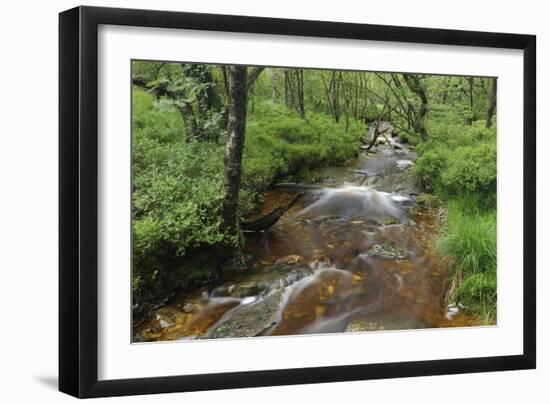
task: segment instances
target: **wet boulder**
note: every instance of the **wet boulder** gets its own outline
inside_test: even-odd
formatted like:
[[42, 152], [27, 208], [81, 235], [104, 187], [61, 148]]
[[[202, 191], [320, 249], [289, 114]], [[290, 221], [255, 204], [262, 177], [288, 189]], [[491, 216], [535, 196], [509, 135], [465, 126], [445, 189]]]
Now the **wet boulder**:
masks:
[[375, 257], [385, 259], [405, 259], [408, 255], [407, 251], [403, 249], [396, 244], [391, 242], [386, 242], [374, 244], [368, 251], [368, 256]]
[[449, 304], [446, 311], [445, 316], [447, 319], [448, 320], [452, 320], [460, 311], [459, 307], [457, 305]]
[[400, 169], [405, 170], [409, 169], [414, 165], [413, 161], [409, 160], [397, 160], [395, 164]]
[[417, 195], [420, 193], [420, 189], [413, 171], [407, 170], [400, 173], [383, 176], [376, 182], [372, 184], [374, 189], [391, 193], [398, 193], [402, 195]]
[[397, 204], [403, 207], [408, 208], [414, 205], [415, 204], [415, 200], [411, 197], [406, 195], [393, 194], [391, 197], [392, 201]]
[[318, 253], [309, 261], [308, 265], [313, 269], [317, 269], [330, 267], [334, 264], [333, 263], [329, 256], [324, 253]]
[[241, 298], [251, 296], [265, 295], [274, 289], [287, 286], [307, 276], [312, 274], [312, 269], [306, 266], [290, 265], [276, 265], [263, 268], [249, 270], [231, 281], [216, 287], [211, 294], [212, 297], [234, 297]]
[[233, 338], [257, 336], [277, 323], [280, 318], [281, 307], [284, 296], [282, 287], [272, 291], [265, 296], [249, 304], [239, 306], [228, 313], [217, 323], [205, 337], [208, 338], [225, 338], [229, 337]]
[[286, 265], [303, 264], [305, 261], [303, 257], [299, 255], [290, 255], [279, 258], [275, 261], [276, 266], [277, 265]]
[[396, 155], [397, 155], [401, 154], [397, 152], [400, 150], [402, 150], [402, 146], [398, 143], [391, 141], [390, 141], [389, 145], [394, 151]]

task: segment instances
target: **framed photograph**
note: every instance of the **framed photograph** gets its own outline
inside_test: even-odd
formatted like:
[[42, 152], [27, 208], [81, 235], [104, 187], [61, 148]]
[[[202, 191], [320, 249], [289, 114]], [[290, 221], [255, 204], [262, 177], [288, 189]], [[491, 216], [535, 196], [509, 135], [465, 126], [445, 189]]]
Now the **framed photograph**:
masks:
[[143, 10], [80, 7], [60, 13], [60, 260], [59, 389], [77, 398], [479, 372], [536, 368], [535, 192], [535, 36], [525, 35]]

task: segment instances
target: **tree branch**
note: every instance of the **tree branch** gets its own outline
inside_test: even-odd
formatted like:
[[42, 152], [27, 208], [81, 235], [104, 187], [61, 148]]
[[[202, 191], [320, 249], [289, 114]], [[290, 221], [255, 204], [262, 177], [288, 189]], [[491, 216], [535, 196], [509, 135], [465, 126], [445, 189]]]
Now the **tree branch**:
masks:
[[370, 143], [366, 149], [367, 153], [373, 147], [376, 142], [377, 138], [379, 134], [378, 132], [380, 123], [384, 115], [386, 109], [389, 104], [389, 97], [386, 91], [385, 101], [381, 112], [378, 117], [373, 133], [373, 137]]
[[253, 67], [248, 74], [247, 79], [247, 84], [249, 90], [253, 85], [257, 78], [258, 78], [265, 68], [266, 67]]

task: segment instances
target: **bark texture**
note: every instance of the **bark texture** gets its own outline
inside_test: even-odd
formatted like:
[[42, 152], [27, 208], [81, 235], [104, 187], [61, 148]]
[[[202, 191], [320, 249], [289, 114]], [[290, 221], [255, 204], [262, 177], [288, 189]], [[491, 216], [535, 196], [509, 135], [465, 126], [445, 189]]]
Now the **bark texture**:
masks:
[[420, 106], [417, 111], [415, 115], [414, 123], [415, 129], [419, 134], [422, 140], [425, 141], [428, 139], [428, 133], [425, 124], [426, 117], [428, 109], [428, 99], [424, 88], [418, 76], [411, 74], [403, 74], [403, 77], [407, 85], [412, 92], [419, 98], [420, 102]]
[[228, 128], [228, 138], [225, 151], [224, 163], [224, 197], [222, 207], [222, 214], [225, 230], [234, 240], [234, 247], [240, 251], [239, 232], [239, 226], [238, 199], [241, 179], [242, 165], [242, 158], [245, 140], [247, 96], [247, 68], [240, 66], [231, 66], [227, 67], [230, 99], [229, 105]]

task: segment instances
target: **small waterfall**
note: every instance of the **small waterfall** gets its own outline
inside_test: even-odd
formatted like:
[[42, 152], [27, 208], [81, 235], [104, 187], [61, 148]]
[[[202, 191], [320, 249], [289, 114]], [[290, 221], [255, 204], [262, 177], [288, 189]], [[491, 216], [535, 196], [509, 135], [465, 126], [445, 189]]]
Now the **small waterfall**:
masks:
[[306, 217], [317, 217], [336, 216], [344, 219], [361, 218], [371, 219], [378, 222], [382, 222], [393, 219], [400, 222], [406, 221], [407, 217], [407, 213], [404, 207], [410, 199], [404, 196], [377, 191], [369, 187], [347, 185], [336, 188], [325, 188], [317, 192], [320, 196], [317, 200], [310, 205], [298, 213]]
[[331, 268], [325, 268], [319, 269], [312, 275], [304, 278], [286, 288], [284, 294], [284, 298], [281, 302], [280, 309], [284, 310], [287, 304], [291, 303], [292, 299], [301, 294], [305, 290], [310, 287], [322, 285], [326, 278], [332, 277], [337, 278], [341, 281], [347, 284], [351, 284], [352, 278], [353, 276], [351, 272], [340, 269], [329, 267]]

